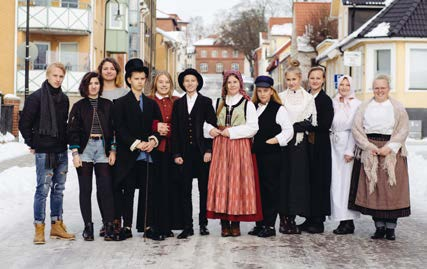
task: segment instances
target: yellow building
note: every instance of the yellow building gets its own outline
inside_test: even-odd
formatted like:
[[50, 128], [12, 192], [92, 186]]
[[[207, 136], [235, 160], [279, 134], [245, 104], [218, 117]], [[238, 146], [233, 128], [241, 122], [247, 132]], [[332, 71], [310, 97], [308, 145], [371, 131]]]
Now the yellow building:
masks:
[[352, 33], [338, 40], [326, 40], [317, 47], [319, 54], [316, 59], [317, 63], [327, 67], [327, 89], [332, 95], [336, 88], [334, 82], [339, 74], [348, 74], [352, 76], [356, 92], [358, 98], [365, 100], [373, 96], [372, 89], [373, 78], [378, 74], [388, 74], [391, 78], [391, 95], [403, 103], [407, 110], [411, 120], [423, 120], [423, 135], [427, 136], [427, 75], [427, 36], [427, 31], [423, 18], [423, 14], [427, 14], [427, 4], [422, 1], [411, 1], [412, 6], [408, 8], [408, 1], [402, 0], [394, 0]]

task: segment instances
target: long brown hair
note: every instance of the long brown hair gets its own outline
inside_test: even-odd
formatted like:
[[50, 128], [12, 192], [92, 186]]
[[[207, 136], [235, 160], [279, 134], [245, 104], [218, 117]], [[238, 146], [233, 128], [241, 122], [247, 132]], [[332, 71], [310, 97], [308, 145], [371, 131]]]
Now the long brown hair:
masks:
[[[282, 105], [282, 102], [276, 90], [272, 87], [270, 87], [273, 93], [271, 99], [272, 100], [277, 103], [281, 105]], [[257, 89], [253, 90], [255, 91], [252, 98], [252, 102], [255, 104], [258, 104], [260, 102], [258, 98], [257, 91]]]
[[111, 63], [114, 67], [116, 71], [115, 86], [118, 87], [118, 88], [123, 86], [124, 78], [121, 66], [119, 64], [114, 58], [108, 57], [102, 60], [98, 66], [97, 71], [98, 69], [98, 73], [102, 76], [102, 71], [103, 65], [107, 62]]
[[168, 97], [171, 101], [173, 98], [173, 90], [174, 90], [172, 78], [170, 74], [166, 71], [156, 71], [156, 75], [152, 84], [150, 93], [150, 97], [154, 98], [157, 91], [157, 83], [159, 79], [159, 77], [163, 75], [167, 77], [170, 83], [170, 89], [168, 95]]

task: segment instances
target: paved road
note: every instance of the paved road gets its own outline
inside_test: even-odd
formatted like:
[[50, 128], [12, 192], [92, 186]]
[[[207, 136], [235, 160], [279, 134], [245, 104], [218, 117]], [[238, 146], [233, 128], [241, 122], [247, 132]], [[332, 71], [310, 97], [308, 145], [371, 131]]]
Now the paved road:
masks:
[[[252, 224], [242, 224], [243, 236], [236, 238], [221, 238], [218, 220], [209, 222], [210, 236], [203, 237], [197, 234], [189, 239], [181, 240], [174, 238], [160, 242], [146, 241], [134, 230], [134, 238], [121, 242], [106, 242], [97, 236], [94, 242], [83, 242], [81, 235], [83, 225], [78, 205], [78, 192], [77, 177], [74, 169], [70, 168], [64, 199], [64, 218], [69, 229], [77, 234], [77, 240], [71, 242], [47, 239], [46, 245], [36, 246], [32, 244], [33, 233], [32, 218], [32, 195], [27, 192], [16, 198], [19, 202], [13, 214], [13, 219], [1, 217], [0, 232], [0, 268], [172, 268], [378, 268], [424, 268], [427, 261], [427, 199], [412, 200], [413, 213], [411, 217], [400, 220], [397, 232], [397, 241], [375, 241], [368, 238], [374, 229], [370, 217], [364, 216], [355, 222], [356, 230], [354, 235], [344, 236], [336, 236], [331, 232], [337, 224], [330, 222], [326, 222], [326, 233], [318, 235], [279, 235], [273, 238], [263, 239], [246, 235]], [[100, 225], [100, 219], [94, 196], [93, 197], [93, 211], [96, 230]], [[13, 161], [23, 166], [32, 166], [33, 160], [26, 156]], [[197, 184], [194, 184], [193, 204], [198, 205]], [[47, 233], [51, 225], [47, 224]]]

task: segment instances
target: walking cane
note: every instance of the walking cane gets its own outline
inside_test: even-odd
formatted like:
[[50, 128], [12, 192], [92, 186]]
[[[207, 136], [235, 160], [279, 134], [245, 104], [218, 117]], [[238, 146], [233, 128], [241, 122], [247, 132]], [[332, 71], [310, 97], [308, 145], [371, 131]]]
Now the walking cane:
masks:
[[145, 196], [145, 204], [144, 221], [144, 242], [146, 241], [146, 237], [147, 223], [147, 219], [148, 213], [147, 215], [148, 207], [148, 190], [149, 182], [148, 184], [149, 178], [149, 161], [147, 158], [146, 180], [146, 185]]

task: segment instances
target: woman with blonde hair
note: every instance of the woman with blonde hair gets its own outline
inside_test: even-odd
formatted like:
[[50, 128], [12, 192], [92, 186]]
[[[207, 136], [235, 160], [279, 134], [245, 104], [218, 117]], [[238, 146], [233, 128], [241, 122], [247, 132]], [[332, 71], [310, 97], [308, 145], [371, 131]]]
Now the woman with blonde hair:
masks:
[[390, 90], [390, 80], [388, 76], [380, 75], [374, 79], [372, 88], [374, 97], [362, 103], [356, 112], [352, 128], [352, 132], [357, 146], [360, 151], [360, 158], [359, 165], [355, 164], [355, 168], [360, 167], [360, 173], [353, 173], [352, 184], [350, 191], [349, 208], [359, 211], [363, 214], [372, 216], [376, 229], [372, 239], [382, 239], [395, 240], [395, 229], [397, 225], [397, 218], [410, 216], [409, 182], [407, 160], [407, 150], [405, 146], [405, 141], [409, 133], [409, 118], [404, 106], [400, 102], [389, 96]]
[[279, 96], [289, 115], [290, 120], [294, 130], [294, 134], [286, 149], [283, 162], [284, 166], [283, 171], [281, 188], [280, 223], [280, 232], [286, 234], [301, 234], [300, 228], [296, 225], [295, 220], [296, 215], [306, 216], [310, 214], [310, 191], [308, 139], [308, 132], [313, 126], [317, 126], [317, 115], [316, 108], [313, 96], [306, 91], [301, 85], [302, 73], [297, 60], [293, 60], [285, 72], [285, 76], [287, 89], [279, 94]]
[[266, 76], [258, 76], [255, 81], [256, 89], [252, 99], [257, 110], [259, 130], [254, 137], [252, 150], [255, 154], [259, 173], [260, 190], [261, 196], [263, 216], [263, 221], [257, 222], [255, 227], [248, 233], [251, 235], [256, 235], [260, 237], [270, 237], [276, 235], [275, 226], [276, 218], [279, 212], [280, 188], [280, 179], [282, 163], [282, 153], [285, 147], [293, 135], [293, 127], [290, 121], [288, 114], [285, 109], [281, 104], [281, 100], [273, 86], [275, 81], [270, 77]]

